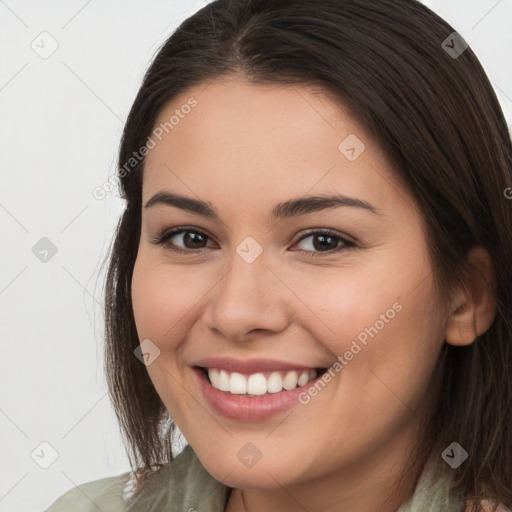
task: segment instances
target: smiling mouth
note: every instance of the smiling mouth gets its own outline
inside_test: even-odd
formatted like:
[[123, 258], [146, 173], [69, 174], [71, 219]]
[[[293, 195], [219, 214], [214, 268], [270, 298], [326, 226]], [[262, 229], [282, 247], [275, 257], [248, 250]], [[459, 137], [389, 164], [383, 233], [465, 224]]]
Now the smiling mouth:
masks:
[[197, 366], [197, 368], [205, 375], [207, 380], [213, 388], [234, 395], [242, 395], [250, 397], [257, 397], [266, 396], [284, 391], [289, 391], [306, 385], [320, 375], [326, 372], [328, 368], [316, 368], [296, 370], [289, 370], [262, 372], [257, 372], [249, 374], [245, 374], [233, 372], [218, 368], [209, 368]]

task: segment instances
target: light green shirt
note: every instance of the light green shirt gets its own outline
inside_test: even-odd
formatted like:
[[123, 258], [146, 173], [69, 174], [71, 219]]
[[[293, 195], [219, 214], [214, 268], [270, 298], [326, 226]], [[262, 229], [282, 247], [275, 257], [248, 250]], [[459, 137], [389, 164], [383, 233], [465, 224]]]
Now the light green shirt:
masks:
[[[45, 512], [221, 512], [225, 509], [231, 489], [214, 479], [201, 464], [191, 447], [187, 445], [179, 455], [159, 472], [154, 474], [146, 481], [143, 491], [135, 498], [130, 499], [129, 490], [130, 472], [85, 483], [74, 488], [64, 494], [49, 507]], [[449, 483], [446, 477], [436, 478], [427, 465], [419, 480], [413, 496], [408, 502], [401, 506], [397, 512], [460, 512], [461, 503], [455, 493], [451, 492]]]

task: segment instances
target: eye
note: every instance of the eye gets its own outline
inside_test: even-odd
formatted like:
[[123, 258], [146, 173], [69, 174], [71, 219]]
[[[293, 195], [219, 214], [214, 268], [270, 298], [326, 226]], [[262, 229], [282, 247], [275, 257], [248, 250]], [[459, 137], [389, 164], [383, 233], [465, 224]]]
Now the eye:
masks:
[[[163, 245], [168, 249], [178, 253], [182, 253], [189, 254], [193, 252], [200, 252], [206, 248], [206, 243], [210, 237], [200, 230], [183, 227], [165, 231], [150, 242]], [[309, 239], [311, 240], [303, 245], [307, 248], [299, 251], [309, 256], [316, 257], [323, 253], [327, 253], [331, 254], [355, 246], [355, 243], [339, 235], [336, 231], [327, 229], [323, 230], [311, 231], [300, 239], [297, 244]], [[171, 239], [180, 240], [183, 247], [179, 247]]]
[[[321, 230], [313, 231], [300, 239], [297, 243], [310, 239], [312, 239], [303, 245], [307, 248], [301, 251], [306, 253], [307, 256], [316, 257], [320, 255], [317, 253], [327, 253], [331, 254], [355, 246], [355, 243], [341, 236], [332, 230]], [[338, 245], [341, 241], [341, 247]]]
[[[183, 228], [174, 229], [165, 231], [155, 239], [151, 241], [151, 243], [164, 245], [167, 249], [180, 253], [200, 252], [198, 250], [205, 248], [203, 244], [209, 237], [201, 231]], [[181, 243], [186, 247], [182, 248], [176, 246], [175, 243], [170, 243], [173, 238], [177, 240], [181, 240]]]

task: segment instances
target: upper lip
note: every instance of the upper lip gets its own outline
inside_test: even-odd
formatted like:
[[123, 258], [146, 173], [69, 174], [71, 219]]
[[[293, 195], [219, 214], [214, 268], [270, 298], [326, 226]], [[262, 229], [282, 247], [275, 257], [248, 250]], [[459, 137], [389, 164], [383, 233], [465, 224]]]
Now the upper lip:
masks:
[[195, 365], [200, 367], [222, 369], [231, 372], [235, 372], [248, 374], [253, 373], [286, 370], [296, 370], [315, 369], [319, 367], [309, 366], [272, 359], [260, 358], [242, 360], [228, 357], [211, 357], [196, 362]]

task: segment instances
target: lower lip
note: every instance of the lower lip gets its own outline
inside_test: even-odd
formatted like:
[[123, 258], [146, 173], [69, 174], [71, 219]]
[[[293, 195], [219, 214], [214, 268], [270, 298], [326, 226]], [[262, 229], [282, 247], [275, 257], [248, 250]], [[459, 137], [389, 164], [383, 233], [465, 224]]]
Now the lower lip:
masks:
[[304, 385], [288, 391], [284, 390], [280, 392], [268, 395], [257, 397], [251, 397], [244, 395], [238, 395], [224, 392], [213, 387], [204, 373], [197, 368], [194, 368], [194, 372], [198, 378], [200, 387], [207, 400], [216, 412], [230, 419], [241, 421], [252, 421], [264, 420], [272, 417], [287, 410], [293, 406], [299, 404], [298, 396], [312, 385], [323, 376], [319, 374], [316, 378]]

